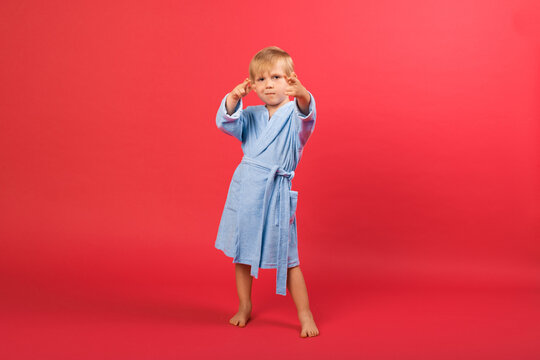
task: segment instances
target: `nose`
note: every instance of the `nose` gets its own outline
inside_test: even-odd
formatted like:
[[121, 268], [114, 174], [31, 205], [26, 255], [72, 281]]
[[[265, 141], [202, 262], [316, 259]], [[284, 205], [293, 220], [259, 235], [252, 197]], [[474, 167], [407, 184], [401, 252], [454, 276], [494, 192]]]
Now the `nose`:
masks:
[[265, 87], [268, 88], [273, 88], [273, 83], [272, 79], [267, 79], [265, 82]]

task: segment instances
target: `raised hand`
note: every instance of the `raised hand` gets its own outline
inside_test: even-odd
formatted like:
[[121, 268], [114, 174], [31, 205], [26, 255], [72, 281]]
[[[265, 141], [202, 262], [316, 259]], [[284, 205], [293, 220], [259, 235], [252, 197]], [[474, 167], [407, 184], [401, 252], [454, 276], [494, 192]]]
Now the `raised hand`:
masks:
[[251, 90], [251, 80], [247, 77], [243, 82], [236, 86], [230, 93], [231, 96], [233, 100], [237, 102], [240, 99], [248, 94]]
[[300, 82], [297, 77], [297, 75], [293, 72], [290, 77], [284, 75], [285, 80], [287, 81], [288, 85], [285, 91], [285, 94], [296, 98], [298, 106], [303, 114], [306, 115], [309, 113], [309, 105], [311, 101], [311, 97], [309, 93], [306, 89]]
[[227, 113], [232, 114], [233, 110], [235, 109], [237, 104], [240, 99], [248, 94], [251, 90], [252, 85], [250, 79], [246, 78], [243, 82], [236, 86], [229, 94], [227, 98], [226, 103]]
[[307, 91], [303, 85], [302, 85], [298, 79], [297, 75], [293, 72], [290, 77], [286, 75], [284, 75], [285, 80], [287, 81], [288, 85], [285, 91], [285, 94], [290, 96], [297, 97], [309, 98], [309, 95]]

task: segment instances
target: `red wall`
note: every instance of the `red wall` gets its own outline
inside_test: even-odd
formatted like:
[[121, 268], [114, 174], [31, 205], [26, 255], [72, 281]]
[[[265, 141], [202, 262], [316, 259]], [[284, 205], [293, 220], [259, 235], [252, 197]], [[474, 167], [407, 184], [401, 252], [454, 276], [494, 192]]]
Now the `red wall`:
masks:
[[[3, 1], [0, 7], [2, 54], [0, 58], [0, 274], [4, 286], [85, 286], [111, 280], [141, 284], [163, 281], [203, 287], [233, 279], [231, 260], [213, 248], [230, 178], [241, 157], [240, 143], [215, 128], [215, 113], [222, 97], [246, 77], [250, 58], [262, 47], [275, 44], [292, 54], [300, 81], [317, 97], [318, 122], [305, 150], [292, 187], [299, 192], [298, 224], [300, 260], [311, 288], [349, 276], [353, 284], [378, 284], [486, 286], [537, 286], [540, 279], [540, 236], [539, 99], [540, 29], [536, 22], [540, 9], [537, 1], [380, 1], [312, 2], [189, 2], [37, 2]], [[248, 95], [247, 104], [259, 104], [255, 94]]]

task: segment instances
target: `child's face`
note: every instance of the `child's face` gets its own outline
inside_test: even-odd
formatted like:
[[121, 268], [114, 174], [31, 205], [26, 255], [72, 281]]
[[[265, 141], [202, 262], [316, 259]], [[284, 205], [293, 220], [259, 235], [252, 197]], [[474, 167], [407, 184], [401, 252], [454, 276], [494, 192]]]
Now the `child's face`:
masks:
[[281, 61], [277, 61], [270, 70], [256, 76], [254, 80], [252, 80], [252, 90], [256, 92], [259, 98], [267, 105], [276, 106], [289, 101], [289, 97], [285, 94], [288, 84], [284, 77], [286, 74], [283, 68]]

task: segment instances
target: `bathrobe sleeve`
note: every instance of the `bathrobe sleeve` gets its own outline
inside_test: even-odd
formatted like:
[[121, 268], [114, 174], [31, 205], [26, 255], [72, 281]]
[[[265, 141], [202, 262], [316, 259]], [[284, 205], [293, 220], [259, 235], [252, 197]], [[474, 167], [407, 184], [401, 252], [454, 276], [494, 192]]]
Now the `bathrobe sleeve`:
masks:
[[315, 101], [313, 95], [309, 93], [311, 98], [309, 106], [308, 114], [304, 115], [299, 108], [297, 100], [295, 98], [295, 110], [298, 135], [299, 143], [299, 148], [303, 148], [308, 140], [314, 129], [316, 117], [316, 108]]
[[231, 115], [227, 114], [226, 104], [227, 94], [222, 100], [216, 116], [216, 124], [218, 128], [227, 134], [235, 137], [241, 141], [243, 140], [242, 136], [244, 132], [245, 120], [245, 111], [243, 110], [243, 106], [242, 99], [239, 100], [234, 111]]

